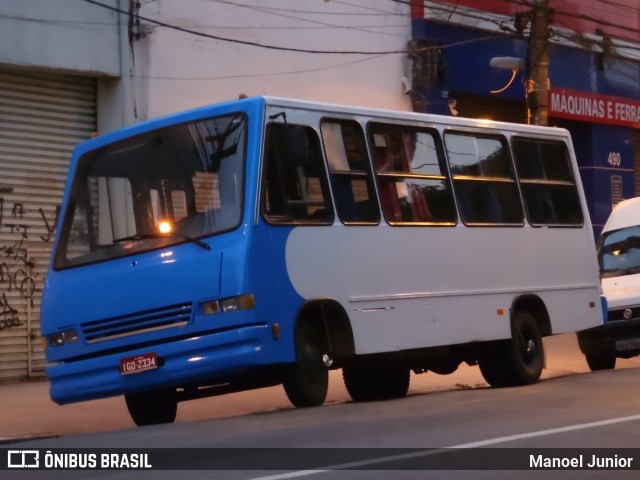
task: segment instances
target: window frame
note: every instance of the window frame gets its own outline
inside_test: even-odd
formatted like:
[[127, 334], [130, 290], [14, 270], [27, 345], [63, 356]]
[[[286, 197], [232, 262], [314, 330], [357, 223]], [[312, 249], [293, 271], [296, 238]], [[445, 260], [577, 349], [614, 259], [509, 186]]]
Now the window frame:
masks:
[[[509, 227], [516, 228], [524, 226], [526, 217], [520, 188], [509, 141], [503, 132], [480, 131], [472, 129], [446, 128], [443, 133], [443, 139], [444, 149], [449, 169], [459, 218], [464, 225], [470, 227]], [[475, 139], [485, 139], [496, 140], [502, 145], [502, 149], [505, 155], [510, 177], [490, 175], [485, 176], [464, 174], [456, 174], [451, 161], [450, 153], [447, 143], [447, 136], [458, 136], [471, 137]], [[513, 200], [517, 201], [520, 215], [518, 221], [508, 222], [480, 221], [465, 219], [465, 213], [461, 207], [463, 190], [460, 186], [463, 182], [469, 185], [485, 185], [489, 184], [498, 185], [512, 185], [514, 196]], [[505, 207], [509, 205], [498, 195], [501, 211], [505, 213]]]
[[[301, 123], [279, 122], [274, 120], [265, 123], [263, 137], [264, 145], [260, 182], [260, 214], [269, 225], [306, 226], [332, 225], [335, 220], [335, 212], [328, 179], [327, 170], [324, 157], [321, 136], [315, 127], [308, 124]], [[267, 211], [266, 207], [269, 193], [269, 168], [271, 163], [270, 156], [271, 141], [270, 136], [270, 130], [271, 126], [288, 127], [301, 127], [307, 132], [312, 132], [317, 150], [316, 165], [320, 170], [318, 178], [322, 195], [322, 201], [315, 206], [326, 209], [328, 216], [318, 219], [308, 218], [304, 219], [289, 215], [274, 214]], [[291, 200], [286, 197], [286, 193], [280, 193], [285, 196], [281, 200], [287, 204], [297, 203], [304, 206], [305, 200]], [[276, 173], [281, 187], [284, 181], [282, 165]], [[313, 202], [306, 202], [310, 207]]]
[[[369, 144], [369, 154], [371, 158], [381, 212], [387, 224], [391, 226], [428, 226], [449, 227], [456, 226], [459, 220], [450, 173], [445, 159], [443, 142], [440, 133], [437, 128], [429, 125], [418, 125], [410, 123], [401, 123], [380, 119], [376, 119], [367, 122], [366, 137]], [[450, 203], [449, 207], [452, 219], [440, 221], [435, 220], [421, 221], [394, 220], [390, 219], [382, 197], [382, 181], [397, 179], [396, 186], [400, 182], [407, 186], [406, 180], [411, 179], [429, 181], [440, 181], [449, 197]], [[416, 173], [409, 170], [380, 171], [376, 163], [375, 140], [374, 135], [382, 133], [375, 129], [379, 127], [385, 128], [392, 132], [404, 132], [423, 133], [429, 135], [433, 141], [438, 167], [441, 175]]]
[[[534, 227], [565, 228], [582, 228], [585, 224], [585, 216], [583, 207], [576, 178], [576, 174], [571, 161], [571, 153], [564, 138], [543, 138], [529, 135], [519, 134], [513, 134], [510, 139], [510, 146], [512, 151], [514, 167], [520, 187], [523, 205], [526, 217], [529, 224]], [[518, 157], [517, 159], [515, 143], [519, 141], [528, 142], [533, 142], [562, 145], [564, 148], [564, 156], [568, 170], [569, 180], [563, 180], [553, 179], [549, 180], [540, 178], [524, 178], [520, 175]], [[572, 187], [571, 191], [574, 195], [575, 203], [579, 210], [579, 222], [575, 223], [565, 223], [561, 222], [553, 223], [548, 221], [544, 222], [535, 222], [530, 212], [528, 198], [530, 196], [525, 194], [525, 187], [529, 186], [538, 187], [541, 189], [545, 187], [551, 188], [558, 187]]]
[[[319, 127], [332, 196], [333, 202], [338, 218], [344, 225], [351, 226], [376, 226], [380, 224], [382, 216], [376, 186], [376, 182], [369, 152], [365, 130], [360, 122], [352, 118], [342, 118], [331, 116], [320, 118]], [[329, 154], [323, 128], [324, 124], [337, 124], [341, 126], [345, 124], [349, 124], [357, 129], [360, 136], [359, 141], [359, 147], [362, 151], [364, 168], [360, 170], [354, 169], [345, 170], [333, 169], [332, 164], [329, 158]], [[365, 181], [370, 202], [375, 210], [374, 214], [375, 218], [368, 220], [350, 220], [343, 218], [341, 210], [342, 206], [336, 196], [337, 188], [335, 181], [338, 178], [345, 178], [350, 180], [361, 179]], [[351, 184], [351, 192], [353, 192], [353, 185]]]

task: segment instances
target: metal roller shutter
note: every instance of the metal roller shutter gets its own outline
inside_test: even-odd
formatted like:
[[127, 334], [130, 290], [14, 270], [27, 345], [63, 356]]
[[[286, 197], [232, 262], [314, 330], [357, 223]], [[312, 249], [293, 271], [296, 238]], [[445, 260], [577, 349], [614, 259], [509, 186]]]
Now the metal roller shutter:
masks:
[[15, 72], [0, 69], [0, 380], [16, 380], [43, 375], [45, 365], [44, 352], [40, 338], [40, 300], [51, 253], [54, 231], [65, 184], [71, 151], [78, 142], [88, 138], [96, 129], [96, 80], [92, 78], [50, 74]]

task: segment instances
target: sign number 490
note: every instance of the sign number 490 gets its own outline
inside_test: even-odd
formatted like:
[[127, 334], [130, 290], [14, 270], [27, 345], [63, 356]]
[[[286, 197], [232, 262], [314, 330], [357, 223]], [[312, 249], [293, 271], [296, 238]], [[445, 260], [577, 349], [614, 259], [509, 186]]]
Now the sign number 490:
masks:
[[621, 156], [619, 152], [609, 152], [607, 163], [611, 166], [617, 167], [621, 166]]

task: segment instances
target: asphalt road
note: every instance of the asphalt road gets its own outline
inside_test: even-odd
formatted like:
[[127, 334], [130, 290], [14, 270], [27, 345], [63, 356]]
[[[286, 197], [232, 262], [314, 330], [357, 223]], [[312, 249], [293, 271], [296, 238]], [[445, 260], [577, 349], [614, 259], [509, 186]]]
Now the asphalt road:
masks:
[[[135, 425], [129, 416], [122, 398], [118, 397], [60, 406], [50, 400], [46, 381], [0, 385], [0, 444], [16, 439], [83, 434], [131, 428]], [[289, 410], [293, 409], [280, 386], [269, 388], [185, 402], [178, 405], [177, 423], [194, 422], [215, 418], [232, 417], [267, 411]], [[542, 376], [543, 380], [556, 377], [588, 372], [588, 366], [578, 347], [575, 335], [566, 334], [545, 338], [546, 364]], [[476, 388], [483, 388], [487, 386], [478, 368], [462, 364], [455, 373], [445, 376], [429, 373], [411, 376], [410, 395], [447, 390], [462, 390]], [[351, 401], [341, 378], [341, 371], [331, 371], [327, 405], [341, 404]], [[627, 360], [618, 360], [618, 368], [640, 368], [640, 356]]]
[[[424, 469], [423, 461], [439, 461], [446, 454], [433, 448], [464, 448], [472, 450], [459, 458], [460, 464], [447, 465], [451, 470], [438, 471], [437, 478], [514, 478], [562, 478], [637, 478], [638, 470], [604, 470], [532, 471], [527, 461], [516, 464], [517, 472], [505, 470], [491, 471], [480, 468], [500, 468], [514, 456], [535, 454], [540, 448], [569, 449], [608, 448], [606, 455], [629, 456], [624, 448], [640, 446], [640, 369], [622, 369], [613, 371], [575, 375], [548, 379], [532, 386], [504, 389], [483, 388], [415, 394], [399, 400], [359, 404], [349, 403], [329, 405], [320, 408], [282, 410], [243, 416], [24, 442], [11, 448], [48, 450], [55, 453], [64, 448], [76, 453], [81, 448], [111, 449], [128, 448], [136, 452], [158, 448], [182, 448], [205, 455], [195, 460], [180, 460], [180, 454], [170, 452], [150, 457], [152, 466], [174, 455], [175, 468], [193, 468], [195, 464], [212, 470], [125, 472], [133, 478], [199, 478], [233, 479], [340, 478], [425, 478], [434, 471]], [[12, 478], [122, 478], [125, 473], [117, 471], [11, 471]], [[310, 454], [305, 448], [318, 449], [312, 463], [302, 461]], [[633, 450], [633, 466], [640, 467], [640, 450]], [[334, 471], [357, 462], [358, 471]], [[273, 448], [266, 454], [246, 449]], [[585, 465], [591, 457], [590, 450], [585, 450]], [[342, 449], [342, 457], [331, 449]], [[419, 463], [407, 464], [408, 459]]]
[[[611, 457], [633, 455], [632, 467], [640, 468], [640, 451], [623, 449], [640, 447], [640, 371], [632, 359], [614, 371], [591, 373], [548, 368], [556, 365], [550, 354], [544, 379], [536, 385], [505, 389], [492, 389], [467, 379], [448, 388], [424, 390], [415, 389], [405, 398], [392, 401], [357, 404], [342, 401], [311, 409], [265, 408], [251, 414], [179, 422], [174, 424], [35, 440], [6, 446], [10, 448], [49, 450], [67, 448], [76, 453], [81, 448], [109, 449], [128, 448], [135, 452], [158, 448], [185, 448], [188, 455], [205, 455], [197, 459], [181, 458], [180, 452], [151, 450], [153, 465], [168, 461], [171, 468], [204, 468], [200, 470], [109, 471], [11, 471], [11, 478], [51, 479], [56, 478], [178, 478], [186, 480], [198, 478], [278, 480], [288, 478], [340, 479], [425, 478], [581, 478], [638, 478], [638, 470], [583, 469], [553, 470], [530, 469], [529, 456], [546, 447], [557, 456], [585, 454], [585, 465], [590, 461], [592, 449], [607, 448], [596, 453]], [[433, 471], [434, 465], [424, 463], [442, 461], [451, 452], [432, 449], [465, 448], [462, 456], [454, 457], [454, 469]], [[352, 464], [357, 461], [355, 471], [335, 470]], [[516, 462], [515, 470], [494, 470], [510, 465], [511, 460]], [[267, 447], [275, 450], [246, 450]], [[232, 402], [234, 396], [220, 397]]]

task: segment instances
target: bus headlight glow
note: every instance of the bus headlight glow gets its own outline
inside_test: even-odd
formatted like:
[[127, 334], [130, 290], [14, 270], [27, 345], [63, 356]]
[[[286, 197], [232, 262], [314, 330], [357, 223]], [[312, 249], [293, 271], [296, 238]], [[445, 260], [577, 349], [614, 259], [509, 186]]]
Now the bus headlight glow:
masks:
[[204, 314], [208, 316], [220, 313], [226, 313], [241, 310], [247, 310], [255, 308], [255, 296], [252, 294], [244, 294], [241, 295], [220, 300], [209, 301], [202, 304], [202, 310]]
[[53, 347], [57, 347], [77, 342], [79, 339], [76, 329], [71, 329], [64, 331], [55, 333], [49, 336], [49, 344]]
[[167, 234], [172, 232], [173, 228], [173, 226], [170, 221], [164, 220], [163, 220], [158, 223], [158, 231], [163, 234]]

